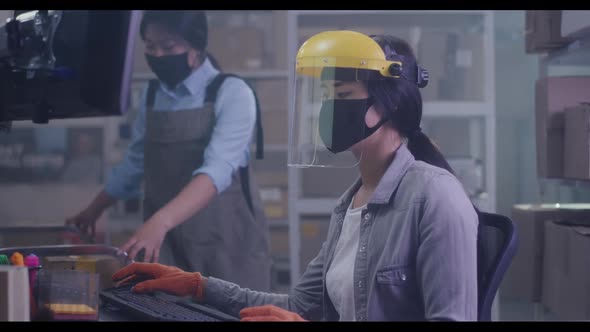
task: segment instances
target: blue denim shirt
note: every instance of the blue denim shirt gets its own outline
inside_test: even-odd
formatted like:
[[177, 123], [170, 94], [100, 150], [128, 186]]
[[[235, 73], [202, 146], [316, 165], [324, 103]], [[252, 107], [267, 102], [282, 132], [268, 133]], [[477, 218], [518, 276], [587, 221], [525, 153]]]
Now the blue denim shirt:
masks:
[[[354, 264], [355, 312], [357, 321], [444, 320], [477, 321], [477, 239], [478, 217], [460, 182], [447, 171], [416, 160], [403, 144], [397, 151], [393, 160], [362, 213], [359, 246]], [[327, 294], [325, 277], [333, 256], [347, 208], [361, 183], [358, 179], [342, 196], [332, 214], [327, 238], [318, 254], [309, 264], [290, 294], [270, 294], [241, 288], [236, 285], [210, 276], [204, 293], [206, 302], [235, 316], [244, 307], [272, 304], [296, 312], [308, 320], [322, 320], [337, 321], [339, 317]]]
[[[210, 177], [218, 192], [223, 192], [231, 183], [231, 176], [239, 167], [247, 165], [249, 157], [249, 147], [256, 118], [256, 107], [253, 91], [242, 81], [231, 77], [226, 79], [220, 89], [214, 106], [215, 118], [215, 125], [211, 139], [204, 153], [204, 162], [202, 166], [194, 170], [193, 175], [206, 174]], [[112, 169], [105, 186], [105, 191], [110, 195], [119, 199], [127, 199], [138, 196], [141, 182], [144, 172], [144, 144], [146, 91], [144, 91], [139, 112], [134, 124], [132, 141], [122, 162]], [[154, 111], [171, 112], [202, 107], [204, 102], [206, 85], [219, 73], [212, 65], [207, 58], [200, 67], [174, 89], [170, 89], [162, 83], [156, 93], [154, 104]]]

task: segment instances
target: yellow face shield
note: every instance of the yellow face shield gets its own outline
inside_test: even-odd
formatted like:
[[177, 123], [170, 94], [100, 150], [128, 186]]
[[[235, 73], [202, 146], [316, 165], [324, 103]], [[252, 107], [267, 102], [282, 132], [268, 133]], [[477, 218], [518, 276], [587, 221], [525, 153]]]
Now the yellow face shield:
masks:
[[397, 63], [385, 60], [385, 56], [379, 45], [368, 36], [353, 31], [328, 31], [313, 36], [302, 45], [297, 56], [295, 70], [295, 111], [291, 118], [288, 164], [292, 167], [336, 167], [343, 168], [356, 166], [362, 158], [363, 152], [361, 141], [377, 129], [366, 127], [365, 116], [373, 102], [368, 95], [366, 83], [371, 77], [386, 76], [392, 77], [389, 68]]

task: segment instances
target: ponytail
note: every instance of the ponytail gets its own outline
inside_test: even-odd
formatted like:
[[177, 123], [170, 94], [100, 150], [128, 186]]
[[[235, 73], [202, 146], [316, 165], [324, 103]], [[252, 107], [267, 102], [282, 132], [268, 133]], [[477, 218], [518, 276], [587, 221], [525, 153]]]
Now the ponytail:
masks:
[[419, 160], [429, 164], [435, 166], [445, 169], [454, 175], [455, 175], [450, 165], [444, 157], [442, 153], [431, 139], [419, 129], [408, 135], [408, 148], [416, 160]]

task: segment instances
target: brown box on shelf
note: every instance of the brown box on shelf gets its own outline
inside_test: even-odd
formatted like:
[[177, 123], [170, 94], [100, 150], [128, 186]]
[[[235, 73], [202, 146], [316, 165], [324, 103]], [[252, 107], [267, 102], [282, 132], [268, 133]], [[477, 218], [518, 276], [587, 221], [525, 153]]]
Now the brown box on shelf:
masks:
[[255, 88], [260, 104], [261, 109], [265, 111], [265, 113], [270, 111], [274, 112], [279, 111], [287, 113], [288, 105], [288, 81], [286, 77], [284, 78], [257, 80], [255, 84]]
[[543, 268], [543, 304], [561, 320], [588, 320], [590, 316], [590, 280], [588, 276], [590, 272], [590, 262], [587, 254], [590, 250], [590, 228], [586, 227], [561, 225], [554, 223], [546, 223], [545, 240], [546, 247]]
[[272, 223], [272, 219], [276, 219], [283, 220], [287, 218], [288, 212], [288, 205], [287, 192], [285, 187], [260, 187], [260, 195], [264, 205], [265, 214], [270, 223]]
[[564, 174], [566, 178], [575, 179], [586, 180], [590, 179], [590, 104], [582, 105], [566, 109], [565, 114], [565, 130], [564, 153]]
[[[552, 225], [548, 228], [547, 224], [555, 222], [583, 225], [590, 225], [590, 204], [544, 204], [540, 205], [520, 204], [512, 207], [512, 219], [517, 229], [519, 238], [519, 248], [502, 282], [501, 293], [503, 297], [519, 299], [534, 302], [540, 302], [542, 298], [547, 296], [543, 293], [546, 291], [544, 273], [547, 256], [554, 255], [552, 247], [547, 247], [548, 230], [556, 228]], [[549, 293], [549, 297], [554, 296]]]
[[561, 32], [562, 10], [527, 10], [525, 18], [525, 49], [527, 53], [538, 53], [565, 46], [569, 39], [562, 36]]
[[263, 57], [264, 47], [264, 36], [261, 30], [251, 27], [216, 27], [209, 30], [208, 49], [216, 60], [217, 59], [223, 71], [229, 72], [234, 71], [243, 71], [260, 69], [266, 67]]
[[270, 248], [271, 256], [277, 258], [282, 258], [289, 257], [289, 233], [287, 227], [280, 228], [270, 228]]
[[444, 56], [447, 47], [446, 42], [446, 33], [439, 30], [423, 29], [420, 38], [417, 54], [419, 64], [429, 71], [429, 81], [427, 86], [420, 90], [424, 100], [429, 101], [439, 100], [440, 98], [439, 91], [440, 81], [445, 75], [445, 60]]
[[[261, 114], [264, 132], [264, 140], [265, 144], [287, 144], [288, 140], [289, 131], [288, 124], [288, 113], [286, 107], [281, 109], [269, 110], [261, 112]], [[261, 106], [262, 109], [265, 106]]]
[[559, 214], [559, 210], [553, 205], [547, 206], [523, 205], [513, 205], [511, 218], [515, 224], [519, 238], [519, 247], [506, 273], [501, 286], [501, 293], [503, 297], [526, 300], [533, 302], [540, 302], [542, 293], [542, 282], [545, 222], [555, 220]]
[[268, 171], [260, 172], [256, 171], [256, 176], [259, 186], [286, 186], [288, 183], [288, 179], [287, 172], [276, 172]]
[[562, 315], [561, 305], [567, 300], [567, 289], [569, 286], [565, 283], [568, 274], [567, 267], [568, 257], [569, 233], [570, 227], [551, 222], [545, 223], [544, 240], [544, 248], [542, 281], [542, 302], [550, 311], [559, 316]]
[[26, 232], [10, 233], [0, 234], [0, 248], [15, 247], [39, 246], [42, 245], [58, 245], [65, 244], [65, 239], [62, 232], [37, 232], [33, 228], [31, 232]]
[[311, 260], [316, 257], [319, 252], [324, 241], [326, 240], [329, 226], [330, 217], [329, 215], [324, 217], [306, 217], [301, 219], [300, 230], [300, 267], [301, 271], [304, 271]]
[[564, 110], [569, 107], [576, 106], [581, 103], [590, 102], [590, 90], [586, 87], [590, 86], [590, 77], [580, 76], [572, 76], [568, 77], [549, 77], [537, 80], [536, 85], [535, 104], [536, 116], [535, 114], [536, 130], [537, 162], [538, 177], [555, 178], [562, 178], [564, 175], [563, 163], [564, 157], [563, 153], [564, 149]]
[[467, 33], [460, 34], [459, 39], [459, 47], [456, 56], [456, 67], [461, 68], [465, 70], [465, 81], [462, 100], [475, 101], [485, 101], [484, 89], [486, 81], [485, 70], [486, 69], [485, 62], [488, 55], [484, 53], [484, 33]]
[[484, 34], [480, 32], [460, 31], [440, 31], [442, 40], [438, 43], [444, 43], [438, 51], [433, 49], [429, 52], [436, 52], [436, 55], [440, 57], [439, 63], [442, 62], [443, 68], [438, 88], [438, 99], [445, 100], [472, 101], [484, 101], [485, 83], [485, 64], [486, 56], [484, 53]]
[[305, 169], [301, 172], [302, 186], [302, 193], [304, 197], [318, 197], [322, 198], [329, 197], [339, 197], [343, 194], [345, 190], [349, 188], [359, 176], [357, 167], [346, 168], [313, 168]]
[[268, 187], [287, 187], [288, 183], [287, 154], [286, 145], [284, 151], [276, 150], [265, 150], [264, 159], [260, 160], [253, 158], [251, 160], [252, 165], [259, 188]]

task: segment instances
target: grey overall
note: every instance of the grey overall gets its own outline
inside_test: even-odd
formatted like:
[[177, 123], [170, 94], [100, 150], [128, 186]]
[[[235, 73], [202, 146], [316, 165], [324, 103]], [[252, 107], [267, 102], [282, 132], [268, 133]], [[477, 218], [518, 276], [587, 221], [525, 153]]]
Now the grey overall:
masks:
[[[244, 287], [267, 292], [270, 288], [269, 232], [257, 185], [249, 166], [240, 177], [240, 170], [233, 173], [231, 185], [224, 191], [216, 196], [207, 206], [183, 223], [170, 230], [165, 237], [160, 254], [161, 264], [173, 265], [187, 271], [196, 272], [234, 282]], [[147, 101], [144, 161], [145, 167], [145, 183], [144, 220], [148, 220], [152, 215], [176, 196], [191, 180], [193, 171], [204, 163], [204, 153], [212, 134], [215, 122], [214, 106], [213, 101], [206, 100], [202, 108], [169, 112], [153, 111], [156, 88], [149, 88]], [[252, 210], [249, 206], [242, 185], [244, 174], [249, 174], [249, 188]]]

